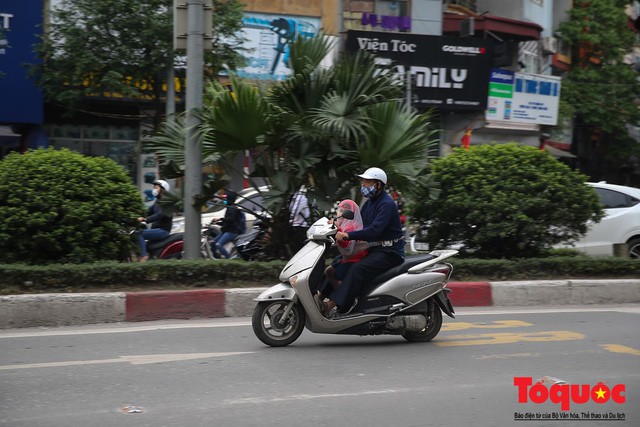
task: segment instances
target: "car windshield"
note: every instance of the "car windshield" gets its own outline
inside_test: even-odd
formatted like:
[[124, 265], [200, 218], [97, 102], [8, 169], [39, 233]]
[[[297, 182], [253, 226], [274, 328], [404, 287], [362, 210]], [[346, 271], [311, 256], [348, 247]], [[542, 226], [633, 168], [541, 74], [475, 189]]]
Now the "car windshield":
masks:
[[265, 210], [263, 206], [264, 206], [264, 202], [262, 197], [260, 193], [255, 193], [244, 198], [239, 194], [237, 201], [236, 199], [236, 204], [252, 212], [261, 212]]

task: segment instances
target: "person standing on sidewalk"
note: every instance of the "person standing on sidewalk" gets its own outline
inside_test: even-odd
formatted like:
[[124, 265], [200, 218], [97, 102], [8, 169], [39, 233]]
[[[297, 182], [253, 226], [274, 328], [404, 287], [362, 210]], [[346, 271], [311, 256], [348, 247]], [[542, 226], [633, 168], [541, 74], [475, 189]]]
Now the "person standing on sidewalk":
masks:
[[306, 239], [306, 233], [309, 226], [309, 221], [311, 214], [308, 199], [306, 196], [304, 186], [294, 193], [289, 207], [290, 213], [289, 244], [293, 255], [302, 248]]

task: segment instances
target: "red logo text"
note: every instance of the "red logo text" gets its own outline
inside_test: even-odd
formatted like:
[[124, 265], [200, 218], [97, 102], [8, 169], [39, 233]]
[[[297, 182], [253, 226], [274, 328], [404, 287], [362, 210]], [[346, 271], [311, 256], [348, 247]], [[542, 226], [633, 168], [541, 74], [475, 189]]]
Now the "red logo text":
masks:
[[553, 403], [560, 403], [562, 411], [569, 411], [571, 402], [578, 404], [583, 404], [591, 400], [599, 404], [603, 404], [611, 400], [616, 403], [621, 404], [626, 403], [626, 386], [623, 384], [617, 384], [611, 388], [599, 381], [594, 387], [588, 384], [554, 384], [548, 387], [541, 382], [537, 382], [534, 386], [532, 377], [514, 377], [514, 384], [518, 389], [518, 403], [529, 403], [542, 404], [549, 400]]

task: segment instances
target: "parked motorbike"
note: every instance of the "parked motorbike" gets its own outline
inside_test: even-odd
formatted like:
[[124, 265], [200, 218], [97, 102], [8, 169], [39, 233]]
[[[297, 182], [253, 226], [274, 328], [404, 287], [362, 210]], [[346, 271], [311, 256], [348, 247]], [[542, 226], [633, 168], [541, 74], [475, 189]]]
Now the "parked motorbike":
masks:
[[[269, 229], [270, 225], [268, 219], [260, 216], [259, 214], [253, 213], [256, 217], [253, 223], [252, 229], [245, 233], [239, 235], [224, 246], [231, 258], [239, 258], [246, 261], [265, 261], [270, 259], [265, 249], [265, 244], [268, 237]], [[220, 229], [214, 222], [203, 228], [203, 244], [202, 251], [205, 258], [213, 259], [213, 254], [212, 245], [215, 238], [220, 233]], [[204, 244], [204, 238], [209, 242], [208, 249]]]
[[[408, 256], [404, 263], [378, 276], [358, 298], [358, 303], [351, 313], [330, 319], [323, 316], [313, 297], [323, 278], [327, 251], [335, 244], [336, 227], [326, 218], [321, 218], [310, 227], [307, 233], [308, 242], [286, 265], [280, 274], [280, 283], [264, 291], [255, 299], [257, 303], [252, 318], [253, 330], [258, 339], [267, 345], [277, 347], [289, 345], [299, 337], [305, 326], [313, 333], [365, 335], [394, 334], [412, 342], [426, 342], [432, 340], [440, 331], [443, 319], [442, 312], [454, 319], [454, 309], [447, 295], [452, 291], [446, 286], [453, 270], [452, 265], [442, 261], [457, 254], [457, 250], [441, 250], [422, 255]], [[342, 215], [346, 218], [353, 217], [353, 212], [344, 211]]]

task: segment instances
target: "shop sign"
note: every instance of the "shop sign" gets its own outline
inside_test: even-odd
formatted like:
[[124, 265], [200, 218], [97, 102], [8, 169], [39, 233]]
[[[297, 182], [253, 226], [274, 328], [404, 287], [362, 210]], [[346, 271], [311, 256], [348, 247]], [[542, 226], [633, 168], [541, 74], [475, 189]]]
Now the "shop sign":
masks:
[[480, 39], [398, 33], [371, 32], [350, 30], [347, 34], [346, 50], [351, 52], [368, 51], [376, 56], [378, 63], [391, 66], [401, 81], [405, 81], [408, 72], [411, 77], [411, 104], [420, 109], [435, 108], [446, 110], [484, 110], [486, 106], [489, 74], [491, 63], [492, 43], [488, 40]]
[[20, 1], [0, 0], [0, 94], [0, 123], [30, 123], [39, 124], [43, 122], [43, 99], [42, 92], [28, 74], [25, 64], [32, 64], [38, 61], [34, 51], [33, 46], [39, 42], [39, 34], [41, 34], [43, 5], [42, 0], [24, 0]]
[[488, 105], [486, 113], [486, 120], [494, 122], [504, 122], [549, 125], [557, 126], [561, 81], [561, 77], [523, 73], [516, 73], [506, 70], [495, 68], [490, 71]]

